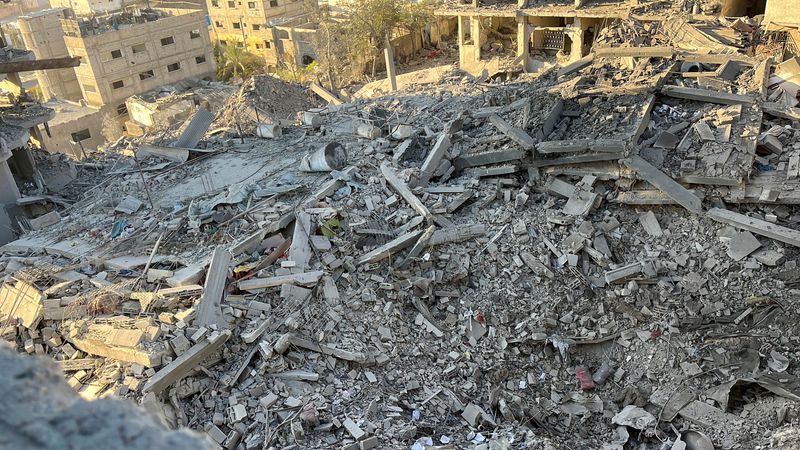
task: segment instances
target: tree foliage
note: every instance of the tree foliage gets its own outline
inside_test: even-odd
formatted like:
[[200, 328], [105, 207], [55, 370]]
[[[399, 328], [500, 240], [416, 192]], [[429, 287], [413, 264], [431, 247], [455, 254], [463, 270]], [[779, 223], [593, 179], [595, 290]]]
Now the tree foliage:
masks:
[[214, 46], [214, 54], [217, 65], [217, 78], [224, 81], [227, 81], [233, 78], [240, 78], [244, 79], [248, 78], [255, 73], [263, 72], [265, 67], [264, 60], [258, 56], [237, 45]]
[[372, 62], [372, 77], [376, 75], [376, 63], [380, 58], [390, 39], [402, 30], [412, 34], [419, 33], [433, 20], [434, 1], [430, 0], [415, 2], [407, 0], [346, 0], [341, 4], [342, 14], [338, 17], [322, 11], [315, 20], [320, 24], [317, 34], [317, 47], [320, 58], [320, 67], [332, 89], [336, 89], [338, 81], [344, 81], [346, 74], [341, 69], [345, 65], [351, 73], [359, 72], [365, 64]]

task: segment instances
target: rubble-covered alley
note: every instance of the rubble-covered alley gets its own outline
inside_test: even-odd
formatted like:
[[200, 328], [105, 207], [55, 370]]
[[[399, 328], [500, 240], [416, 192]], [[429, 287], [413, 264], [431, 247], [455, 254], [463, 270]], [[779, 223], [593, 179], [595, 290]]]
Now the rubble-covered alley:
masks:
[[[237, 91], [226, 87], [225, 104], [204, 104], [182, 125], [120, 140], [78, 162], [56, 154], [35, 154], [39, 172], [59, 188], [57, 194], [32, 185], [17, 203], [39, 213], [23, 224], [30, 232], [0, 248], [0, 333], [21, 353], [47, 356], [62, 370], [69, 386], [87, 400], [116, 396], [139, 404], [168, 427], [196, 429], [211, 449], [531, 449], [678, 450], [800, 448], [798, 290], [800, 279], [800, 111], [797, 98], [800, 58], [751, 19], [690, 19], [677, 15], [660, 22], [619, 21], [603, 29], [588, 56], [541, 72], [499, 79], [450, 70], [434, 83], [410, 84], [391, 94], [342, 100], [315, 84], [314, 93], [270, 77], [256, 76]], [[31, 448], [53, 448], [43, 440]]]

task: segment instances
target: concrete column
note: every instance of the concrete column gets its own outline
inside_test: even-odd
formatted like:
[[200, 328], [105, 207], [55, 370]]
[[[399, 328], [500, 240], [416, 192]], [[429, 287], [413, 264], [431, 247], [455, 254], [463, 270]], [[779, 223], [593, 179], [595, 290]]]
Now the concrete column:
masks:
[[388, 45], [384, 50], [385, 56], [385, 63], [387, 71], [387, 77], [390, 83], [391, 89], [392, 92], [397, 91], [396, 70], [392, 47]]
[[481, 25], [479, 16], [471, 17], [470, 23], [471, 27], [471, 35], [473, 40], [474, 46], [474, 61], [480, 61], [481, 57], [481, 47], [485, 41], [485, 40], [481, 34]]
[[28, 147], [21, 147], [16, 149], [12, 150], [12, 158], [14, 165], [19, 176], [24, 179], [32, 179], [34, 174], [34, 163]]
[[466, 22], [467, 18], [463, 16], [457, 16], [458, 24], [458, 45], [460, 49], [464, 45], [465, 41], [466, 31]]
[[584, 32], [582, 26], [581, 19], [576, 17], [574, 23], [570, 31], [571, 31], [570, 36], [572, 40], [572, 44], [570, 57], [570, 61], [574, 61], [583, 58], [583, 36]]
[[[517, 18], [517, 51], [516, 56], [519, 57], [527, 54], [527, 48], [526, 41], [527, 35], [526, 30], [527, 26], [526, 24], [527, 20], [524, 16]], [[523, 62], [524, 65], [524, 59]]]
[[0, 207], [5, 204], [16, 204], [16, 200], [20, 197], [20, 193], [10, 169], [6, 161], [2, 161], [0, 164]]

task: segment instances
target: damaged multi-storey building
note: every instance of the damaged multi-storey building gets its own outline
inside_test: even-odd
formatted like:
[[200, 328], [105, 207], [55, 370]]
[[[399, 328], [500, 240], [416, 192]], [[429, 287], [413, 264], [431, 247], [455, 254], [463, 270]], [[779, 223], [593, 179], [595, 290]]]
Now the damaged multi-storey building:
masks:
[[216, 68], [204, 12], [196, 9], [139, 9], [135, 7], [98, 16], [83, 16], [70, 9], [55, 9], [20, 17], [18, 21], [26, 47], [42, 58], [80, 56], [84, 62], [76, 68], [37, 73], [39, 88], [53, 109], [60, 113], [44, 135], [44, 145], [51, 151], [63, 152], [80, 158], [87, 149], [94, 149], [112, 137], [120, 137], [129, 118], [126, 103], [128, 97], [187, 80], [214, 79]]
[[[532, 73], [540, 71], [558, 62], [567, 63], [578, 60], [586, 56], [604, 29], [622, 19], [632, 18], [644, 23], [660, 24], [673, 5], [669, 2], [654, 3], [635, 0], [615, 1], [589, 0], [526, 0], [510, 1], [474, 0], [471, 4], [447, 3], [436, 11], [437, 16], [458, 18], [459, 65], [467, 71], [476, 75], [486, 69], [489, 75], [504, 72], [510, 69]], [[770, 26], [780, 23], [792, 23], [792, 9], [779, 0], [768, 2], [757, 0], [727, 0], [723, 2], [684, 2], [684, 12], [702, 17], [718, 14], [731, 17], [754, 16], [766, 13], [765, 22]], [[672, 26], [665, 22], [664, 27]]]
[[44, 182], [37, 170], [30, 149], [30, 141], [42, 143], [43, 139], [40, 127], [55, 118], [55, 110], [43, 106], [28, 95], [22, 88], [20, 72], [58, 70], [77, 66], [81, 59], [72, 57], [62, 58], [37, 59], [32, 52], [12, 48], [0, 39], [0, 71], [4, 93], [0, 101], [0, 242], [14, 239], [20, 231], [18, 220], [25, 220], [26, 201], [22, 200], [20, 186], [44, 187]]
[[[212, 27], [212, 39], [221, 46], [232, 45], [241, 46], [264, 59], [268, 73], [275, 73], [279, 70], [290, 72], [307, 67], [317, 59], [316, 35], [319, 25], [314, 19], [314, 15], [301, 0], [264, 0], [243, 2], [222, 0], [206, 0]], [[451, 35], [455, 27], [455, 21], [445, 18], [438, 18], [427, 24], [423, 33], [411, 33], [403, 29], [395, 29], [390, 41], [394, 53], [398, 58], [409, 59], [423, 46], [423, 35], [427, 37], [424, 43], [435, 46]], [[321, 2], [311, 8], [323, 8], [338, 20], [350, 20], [335, 2]]]
[[[182, 125], [116, 142], [85, 166], [57, 208], [24, 235], [0, 248], [0, 336], [27, 358], [49, 359], [71, 389], [88, 399], [125, 398], [177, 429], [191, 428], [202, 444], [186, 438], [185, 446], [243, 450], [303, 448], [449, 450], [573, 449], [636, 450], [796, 449], [800, 440], [800, 329], [797, 323], [800, 276], [800, 63], [789, 22], [772, 31], [764, 18], [718, 16], [733, 6], [759, 11], [747, 1], [672, 5], [658, 21], [625, 17], [593, 30], [592, 46], [575, 59], [558, 46], [535, 57], [553, 65], [525, 74], [520, 60], [506, 69], [473, 75], [453, 66], [433, 78], [427, 68], [400, 78], [391, 93], [362, 89], [346, 99], [261, 74], [231, 89], [217, 115], [199, 111]], [[40, 373], [25, 362], [1, 375], [11, 379], [11, 412], [0, 429], [13, 443], [31, 437], [29, 423], [59, 446], [76, 438], [64, 421], [81, 421], [84, 415], [51, 407], [53, 399], [29, 394], [28, 373]], [[76, 428], [100, 442], [117, 442], [120, 429], [131, 439], [140, 424]], [[177, 98], [143, 112], [158, 120], [182, 108]], [[509, 36], [510, 23], [488, 33], [481, 52]], [[639, 3], [636, 14], [660, 15], [664, 2]], [[44, 181], [61, 174], [64, 165], [53, 165]], [[30, 414], [27, 405], [42, 405], [48, 414]]]

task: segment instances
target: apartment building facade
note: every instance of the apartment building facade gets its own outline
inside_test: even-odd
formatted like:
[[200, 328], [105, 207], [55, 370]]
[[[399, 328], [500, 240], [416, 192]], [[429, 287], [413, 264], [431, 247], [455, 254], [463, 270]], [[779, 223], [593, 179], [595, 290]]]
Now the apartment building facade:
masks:
[[[62, 9], [48, 9], [42, 11], [25, 15], [18, 18], [17, 24], [24, 46], [32, 51], [37, 59], [57, 58], [68, 56], [69, 52], [65, 42], [61, 23], [69, 14], [68, 10]], [[48, 101], [54, 98], [59, 98], [72, 101], [80, 101], [82, 94], [74, 68], [67, 68], [44, 71], [36, 71], [37, 81], [45, 100]]]
[[122, 0], [49, 0], [51, 8], [70, 9], [76, 14], [82, 16], [89, 16], [93, 14], [105, 14], [111, 12], [119, 11], [126, 5], [130, 6], [133, 2], [129, 1], [125, 2]]
[[222, 45], [243, 45], [247, 50], [264, 58], [268, 66], [274, 69], [279, 63], [282, 52], [280, 46], [281, 33], [274, 27], [287, 25], [298, 20], [304, 14], [304, 5], [302, 0], [206, 0], [212, 29], [211, 36], [215, 43]]
[[[121, 128], [129, 117], [125, 101], [131, 96], [143, 94], [163, 86], [191, 79], [214, 79], [216, 70], [205, 12], [197, 9], [146, 9], [130, 8], [111, 15], [86, 17], [77, 15], [71, 10], [58, 10], [20, 20], [26, 45], [36, 56], [53, 58], [69, 56], [82, 58], [79, 66], [58, 74], [44, 73], [38, 79], [42, 91], [54, 109], [70, 112], [51, 124], [43, 135], [44, 143], [49, 150], [63, 152], [77, 156], [105, 142], [104, 128], [111, 126]], [[63, 101], [72, 101], [73, 105], [65, 105]]]
[[147, 92], [161, 86], [190, 78], [214, 78], [215, 66], [210, 40], [202, 11], [170, 10], [158, 10], [165, 15], [154, 20], [133, 24], [129, 27], [109, 28], [93, 28], [85, 26], [77, 19], [67, 19], [62, 22], [66, 43], [71, 56], [82, 57], [82, 64], [75, 71], [84, 99], [90, 106], [101, 107], [112, 106], [120, 115], [125, 114], [125, 100], [130, 96]]

